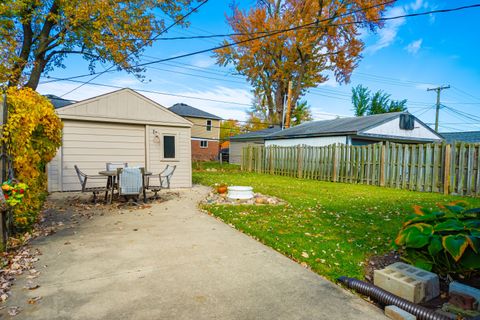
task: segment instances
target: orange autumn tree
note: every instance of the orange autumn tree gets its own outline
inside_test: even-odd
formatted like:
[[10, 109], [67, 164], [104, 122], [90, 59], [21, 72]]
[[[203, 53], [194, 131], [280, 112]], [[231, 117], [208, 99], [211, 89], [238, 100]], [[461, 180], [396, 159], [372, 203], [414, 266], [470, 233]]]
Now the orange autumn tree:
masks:
[[25, 86], [36, 90], [41, 74], [57, 67], [62, 67], [64, 58], [68, 55], [79, 55], [90, 62], [90, 70], [93, 71], [96, 63], [112, 63], [118, 68], [138, 74], [142, 70], [134, 66], [144, 47], [151, 44], [151, 39], [159, 34], [165, 27], [164, 18], [168, 17], [176, 21], [190, 10], [190, 5], [194, 0], [179, 0], [175, 1], [163, 0], [116, 0], [2, 0], [0, 6], [0, 49], [2, 66], [0, 70], [0, 82], [9, 82], [10, 86]]
[[[364, 44], [359, 37], [361, 28], [375, 29], [383, 25], [376, 20], [381, 17], [386, 7], [385, 0], [327, 0], [323, 1], [313, 0], [257, 0], [256, 5], [248, 11], [244, 11], [233, 5], [233, 14], [226, 18], [235, 34], [224, 44], [242, 42], [235, 45], [216, 50], [217, 64], [225, 66], [233, 63], [239, 73], [246, 76], [253, 87], [255, 94], [265, 97], [262, 101], [271, 123], [280, 123], [282, 112], [289, 81], [293, 83], [292, 105], [296, 105], [298, 100], [305, 94], [306, 90], [326, 81], [333, 75], [338, 83], [348, 83], [353, 70], [359, 63]], [[295, 28], [285, 32], [277, 31]]]

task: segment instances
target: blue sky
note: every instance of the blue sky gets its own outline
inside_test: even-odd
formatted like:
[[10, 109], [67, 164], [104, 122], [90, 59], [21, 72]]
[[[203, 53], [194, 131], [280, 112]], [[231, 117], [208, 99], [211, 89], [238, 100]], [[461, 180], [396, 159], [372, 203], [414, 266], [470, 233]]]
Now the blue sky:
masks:
[[[408, 110], [426, 123], [433, 125], [435, 115], [434, 106], [437, 94], [425, 89], [442, 85], [451, 85], [451, 89], [442, 91], [442, 103], [450, 108], [442, 108], [440, 112], [440, 131], [480, 130], [480, 61], [478, 57], [480, 50], [480, 7], [462, 11], [394, 20], [386, 23], [385, 27], [376, 33], [364, 32], [362, 36], [366, 45], [359, 67], [354, 71], [349, 84], [339, 85], [332, 79], [311, 90], [305, 97], [311, 107], [316, 120], [340, 116], [353, 116], [350, 98], [352, 86], [362, 84], [373, 91], [383, 90], [391, 94], [393, 99], [407, 99]], [[154, 65], [146, 70], [144, 83], [124, 72], [107, 73], [92, 81], [96, 83], [162, 92], [167, 94], [142, 93], [167, 107], [179, 102], [183, 102], [225, 118], [244, 120], [251, 101], [251, 88], [244, 78], [234, 74], [233, 68], [218, 67], [210, 53]], [[225, 20], [225, 14], [230, 13], [229, 0], [210, 0], [190, 19], [191, 25], [186, 29], [177, 27], [168, 32], [167, 37], [217, 34], [231, 32]], [[220, 39], [159, 41], [145, 51], [142, 61], [165, 58], [214, 47], [219, 44]], [[412, 0], [398, 2], [386, 12], [385, 17], [462, 6], [476, 3], [471, 1], [437, 1]], [[66, 68], [53, 71], [50, 76], [62, 78], [89, 73], [86, 64], [80, 57], [70, 57], [65, 62]], [[114, 90], [106, 87], [86, 85], [63, 97], [69, 99], [80, 100]], [[64, 81], [41, 84], [38, 89], [42, 93], [61, 95], [78, 86], [78, 84]], [[246, 8], [255, 2], [250, 0], [242, 2]], [[101, 71], [110, 66], [100, 66], [96, 69]], [[189, 96], [197, 99], [176, 96], [172, 95]], [[224, 102], [208, 101], [219, 100]]]

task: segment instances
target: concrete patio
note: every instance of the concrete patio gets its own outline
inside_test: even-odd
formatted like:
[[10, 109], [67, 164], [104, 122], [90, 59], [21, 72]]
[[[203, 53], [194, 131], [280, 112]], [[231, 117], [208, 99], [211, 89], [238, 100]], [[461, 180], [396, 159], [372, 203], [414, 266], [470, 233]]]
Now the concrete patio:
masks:
[[[197, 209], [197, 203], [209, 193], [206, 187], [197, 186], [189, 190], [179, 190], [179, 196], [167, 201], [142, 210], [124, 210], [123, 215], [118, 212], [95, 216], [91, 219], [85, 219], [73, 228], [66, 228], [53, 235], [35, 240], [32, 245], [42, 252], [36, 267], [42, 274], [34, 281], [41, 286], [35, 290], [23, 289], [26, 279], [21, 277], [12, 289], [12, 296], [7, 302], [7, 306], [19, 306], [23, 310], [13, 319], [385, 319], [381, 311], [360, 298], [342, 289], [280, 254]], [[28, 298], [42, 296], [42, 300], [32, 305], [27, 303]]]

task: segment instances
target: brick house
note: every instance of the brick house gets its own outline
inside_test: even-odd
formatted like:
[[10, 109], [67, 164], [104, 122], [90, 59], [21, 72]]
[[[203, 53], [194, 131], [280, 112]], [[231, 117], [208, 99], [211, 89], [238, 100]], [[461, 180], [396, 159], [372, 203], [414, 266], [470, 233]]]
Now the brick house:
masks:
[[169, 110], [183, 117], [193, 123], [191, 134], [191, 146], [192, 160], [197, 161], [202, 161], [215, 160], [218, 158], [220, 133], [220, 124], [221, 118], [217, 116], [193, 107], [183, 103], [178, 103], [169, 108]]

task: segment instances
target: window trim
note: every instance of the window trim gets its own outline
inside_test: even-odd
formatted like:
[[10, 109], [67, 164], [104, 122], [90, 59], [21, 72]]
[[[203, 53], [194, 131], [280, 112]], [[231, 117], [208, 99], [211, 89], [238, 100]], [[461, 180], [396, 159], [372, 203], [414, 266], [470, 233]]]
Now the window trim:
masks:
[[[162, 138], [161, 145], [162, 143], [161, 158], [163, 160], [168, 160], [166, 161], [177, 160], [178, 158], [178, 149], [177, 147], [178, 135], [173, 133], [164, 133], [163, 135], [162, 133]], [[165, 138], [166, 136], [173, 137], [174, 139], [174, 156], [173, 158], [169, 158], [165, 157]]]
[[212, 120], [206, 120], [206, 131], [212, 131]]
[[[200, 148], [203, 149], [207, 149], [208, 147], [208, 140], [199, 140]], [[205, 142], [205, 146], [202, 146], [202, 142]]]

